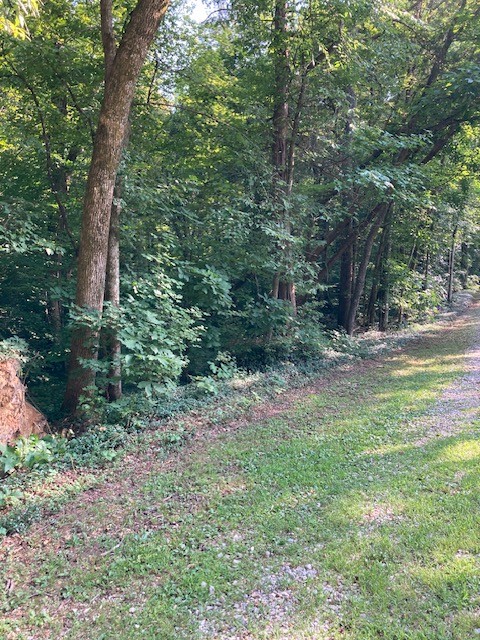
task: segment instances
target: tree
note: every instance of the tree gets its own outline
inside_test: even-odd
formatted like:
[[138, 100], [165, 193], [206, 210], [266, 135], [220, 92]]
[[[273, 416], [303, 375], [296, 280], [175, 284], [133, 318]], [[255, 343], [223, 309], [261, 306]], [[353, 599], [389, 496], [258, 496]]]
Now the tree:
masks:
[[[116, 178], [123, 148], [136, 83], [160, 22], [168, 9], [169, 0], [140, 0], [133, 11], [105, 80], [104, 96], [98, 122], [84, 200], [78, 260], [77, 290], [75, 302], [78, 309], [87, 309], [101, 316], [104, 299], [111, 211]], [[64, 406], [68, 411], [74, 412], [78, 409], [80, 397], [94, 384], [95, 374], [88, 361], [98, 356], [98, 329], [86, 326], [75, 328], [72, 336], [70, 364]]]
[[[368, 41], [368, 61], [356, 55], [356, 69], [352, 83], [355, 90], [357, 120], [350, 174], [346, 173], [324, 200], [326, 207], [338, 204], [337, 190], [343, 193], [354, 184], [350, 199], [351, 208], [337, 226], [327, 232], [321, 227], [318, 239], [324, 245], [322, 266], [318, 275], [323, 280], [330, 277], [337, 263], [342, 260], [342, 272], [348, 273], [350, 280], [341, 279], [343, 289], [349, 290], [347, 311], [341, 310], [340, 317], [348, 334], [353, 332], [365, 286], [371, 256], [391, 205], [395, 203], [396, 216], [406, 204], [416, 206], [409, 195], [426, 188], [417, 182], [423, 168], [445, 150], [465, 124], [478, 121], [478, 65], [474, 56], [478, 40], [478, 4], [466, 1], [436, 7], [419, 2], [413, 8], [390, 6], [377, 25], [372, 13], [362, 28], [378, 29], [376, 38]], [[353, 228], [345, 235], [353, 217]], [[352, 245], [356, 250], [356, 260], [352, 253]], [[340, 291], [340, 301], [346, 292]]]
[[[129, 23], [126, 6], [101, 1], [102, 38], [98, 37], [98, 12], [90, 0], [51, 0], [29, 21], [30, 37], [21, 39], [3, 32], [0, 83], [5, 100], [0, 115], [0, 281], [1, 288], [0, 334], [21, 336], [40, 354], [28, 384], [53, 421], [58, 417], [58, 394], [63, 393], [68, 334], [68, 312], [74, 300], [77, 253], [81, 239], [69, 388], [71, 412], [93, 385], [110, 400], [120, 397], [120, 376], [126, 397], [111, 407], [98, 398], [99, 411], [111, 417], [131, 401], [135, 389], [161, 394], [174, 381], [208, 373], [219, 352], [231, 352], [248, 369], [318, 354], [327, 328], [385, 327], [429, 312], [470, 273], [478, 272], [475, 175], [478, 169], [478, 8], [472, 0], [437, 3], [386, 2], [381, 7], [369, 0], [296, 3], [286, 0], [236, 0], [200, 25], [192, 23], [179, 7], [169, 12], [138, 70], [134, 101], [111, 98], [123, 83], [118, 65], [123, 45], [112, 27]], [[82, 214], [82, 199], [94, 140], [96, 145]]]

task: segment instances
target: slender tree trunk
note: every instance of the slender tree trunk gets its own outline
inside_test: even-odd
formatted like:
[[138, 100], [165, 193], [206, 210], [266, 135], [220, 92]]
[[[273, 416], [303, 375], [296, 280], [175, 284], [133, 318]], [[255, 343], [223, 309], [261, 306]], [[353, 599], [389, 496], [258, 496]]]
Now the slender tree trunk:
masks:
[[[319, 271], [317, 275], [318, 282], [324, 282], [333, 266], [338, 262], [351, 245], [355, 255], [356, 251], [357, 238], [361, 236], [378, 216], [382, 210], [383, 204], [376, 206], [365, 218], [354, 226], [352, 233], [348, 235], [346, 239], [340, 242], [340, 245], [333, 255], [327, 259], [327, 247], [331, 244], [338, 238], [347, 225], [343, 223], [329, 233], [324, 240], [328, 245], [321, 247], [321, 253], [323, 253], [325, 265]], [[309, 257], [310, 261], [314, 263], [317, 254], [314, 250]]]
[[[112, 205], [108, 243], [108, 252], [104, 300], [118, 308], [120, 304], [120, 225], [121, 203], [121, 184], [118, 176], [116, 186], [114, 190], [114, 197]], [[105, 342], [106, 357], [110, 363], [107, 388], [107, 398], [111, 401], [119, 400], [122, 394], [121, 369], [121, 345], [115, 328], [109, 328], [106, 333]]]
[[448, 270], [448, 279], [447, 298], [447, 302], [450, 303], [453, 301], [453, 293], [454, 275], [455, 253], [456, 238], [458, 229], [458, 225], [455, 225], [452, 235], [451, 241], [451, 245], [449, 253]]
[[388, 274], [384, 274], [386, 275], [385, 279], [384, 284], [379, 292], [379, 331], [383, 332], [387, 331], [389, 323], [390, 303], [390, 291], [388, 278]]
[[[55, 343], [60, 343], [63, 321], [63, 305], [61, 304], [61, 300], [56, 297], [52, 297], [51, 293], [47, 290], [47, 308], [48, 316], [52, 329], [53, 338]], [[62, 277], [62, 257], [60, 253], [55, 252], [54, 259], [56, 263], [56, 267], [52, 274], [53, 279], [57, 282], [60, 282]]]
[[273, 163], [277, 189], [284, 193], [288, 178], [287, 171], [289, 107], [288, 100], [288, 86], [290, 74], [288, 45], [287, 36], [286, 0], [277, 0], [275, 7], [274, 28], [272, 42], [275, 59], [275, 86], [273, 120]]
[[430, 266], [431, 255], [430, 250], [427, 250], [425, 257], [424, 270], [423, 275], [423, 279], [422, 290], [425, 291], [428, 289], [429, 278]]
[[368, 328], [372, 327], [375, 322], [376, 309], [380, 282], [381, 272], [383, 265], [384, 237], [384, 233], [382, 233], [382, 237], [378, 249], [376, 257], [375, 264], [372, 276], [372, 282], [366, 310], [365, 314], [366, 318], [366, 325]]
[[[349, 215], [348, 221], [345, 232], [345, 239], [353, 236], [353, 241], [341, 256], [337, 318], [339, 326], [346, 328], [346, 323], [349, 316], [355, 276], [355, 227], [352, 215]], [[345, 161], [341, 164], [345, 175], [348, 174], [352, 167], [351, 143], [353, 130], [354, 111], [356, 106], [356, 98], [353, 87], [348, 87], [347, 94], [349, 106], [346, 116], [343, 139]], [[348, 207], [353, 194], [352, 189], [348, 189], [344, 194], [342, 198], [342, 203], [344, 207]]]
[[412, 247], [407, 265], [409, 270], [415, 270], [418, 260], [418, 252], [419, 254], [417, 242], [415, 241]]
[[384, 221], [390, 206], [385, 203], [377, 217], [373, 222], [364, 244], [362, 259], [359, 265], [354, 287], [349, 312], [346, 321], [346, 330], [349, 335], [353, 334], [357, 312], [362, 294], [364, 289], [368, 265], [374, 242], [378, 232]]
[[[117, 175], [112, 202], [110, 220], [104, 301], [116, 308], [120, 307], [120, 223], [122, 207], [123, 176], [120, 171]], [[105, 356], [110, 365], [106, 393], [107, 399], [111, 401], [120, 400], [122, 393], [121, 370], [121, 344], [115, 327], [108, 327], [105, 332], [104, 340]], [[105, 72], [104, 77], [106, 82], [111, 71], [117, 50], [114, 29], [112, 0], [101, 0], [101, 25]], [[123, 149], [128, 145], [129, 131], [128, 125], [123, 144]]]
[[[66, 210], [63, 204], [66, 200], [68, 195], [68, 175], [64, 164], [63, 164], [52, 169], [52, 189], [57, 195], [57, 204], [60, 202], [57, 232], [57, 237], [61, 231], [66, 231], [65, 226], [66, 222], [65, 218], [66, 214]], [[58, 297], [52, 298], [50, 297], [48, 311], [50, 317], [54, 339], [56, 343], [60, 342], [63, 322], [63, 307], [62, 302]], [[60, 284], [62, 277], [62, 267], [63, 257], [61, 253], [56, 251], [54, 254], [55, 268], [52, 274], [54, 280]], [[66, 105], [63, 109], [63, 101], [60, 109], [62, 115], [66, 115]]]
[[[169, 0], [139, 0], [132, 13], [105, 84], [104, 96], [100, 112], [87, 183], [83, 209], [78, 265], [77, 290], [75, 304], [81, 310], [88, 310], [100, 317], [102, 312], [104, 296], [111, 210], [116, 177], [121, 157], [136, 82], [159, 24], [167, 9]], [[71, 412], [77, 411], [80, 397], [89, 391], [95, 381], [94, 371], [85, 361], [97, 359], [98, 353], [98, 330], [91, 326], [81, 326], [74, 330], [72, 336], [70, 366], [63, 408]]]
[[368, 327], [374, 326], [375, 320], [375, 314], [378, 301], [379, 321], [379, 330], [386, 330], [385, 315], [388, 321], [388, 289], [389, 285], [388, 278], [388, 264], [390, 249], [390, 235], [391, 227], [389, 214], [387, 214], [380, 241], [377, 253], [372, 281], [372, 286], [366, 313]]
[[[286, 0], [276, 0], [272, 42], [275, 58], [275, 84], [273, 122], [273, 141], [272, 156], [274, 171], [273, 180], [279, 220], [286, 235], [290, 236], [292, 232], [292, 226], [289, 212], [285, 209], [284, 200], [291, 195], [293, 185], [294, 157], [294, 149], [295, 141], [292, 136], [289, 144], [289, 89], [290, 71], [287, 26], [287, 5]], [[272, 288], [272, 297], [290, 302], [294, 314], [297, 307], [295, 285], [290, 275], [293, 269], [293, 248], [291, 242], [287, 240], [282, 250], [286, 273], [279, 272], [275, 274]], [[305, 86], [302, 81], [299, 108], [301, 111]], [[296, 119], [298, 128], [299, 111], [297, 110]]]
[[[57, 205], [59, 216], [59, 220], [57, 232], [64, 231], [68, 236], [76, 254], [77, 251], [75, 240], [68, 223], [67, 210], [65, 204], [68, 192], [68, 174], [65, 162], [58, 162], [52, 152], [51, 135], [47, 128], [47, 121], [34, 85], [31, 84], [26, 76], [19, 72], [13, 63], [6, 59], [6, 64], [27, 89], [32, 99], [36, 109], [41, 130], [41, 136], [45, 151], [46, 169], [52, 195]], [[63, 313], [63, 305], [59, 299], [52, 300], [47, 291], [47, 311], [54, 335], [55, 342], [59, 342], [62, 325]], [[56, 267], [52, 275], [55, 279], [60, 280], [62, 273], [62, 253], [55, 252]], [[66, 117], [68, 113], [66, 96], [61, 96], [54, 102], [62, 116]], [[72, 147], [65, 160], [70, 163], [74, 162], [78, 154], [78, 148]]]

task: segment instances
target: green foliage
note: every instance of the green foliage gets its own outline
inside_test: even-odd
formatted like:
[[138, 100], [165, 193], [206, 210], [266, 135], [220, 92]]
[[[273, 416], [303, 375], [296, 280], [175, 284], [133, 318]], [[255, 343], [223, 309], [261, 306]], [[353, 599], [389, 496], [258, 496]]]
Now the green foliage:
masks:
[[[187, 363], [185, 353], [188, 347], [197, 343], [204, 328], [199, 322], [202, 317], [201, 311], [194, 307], [186, 308], [182, 305], [181, 284], [166, 274], [156, 259], [149, 255], [148, 260], [151, 266], [148, 274], [125, 278], [124, 284], [125, 290], [120, 307], [114, 307], [106, 303], [102, 317], [88, 310], [71, 307], [71, 321], [74, 326], [88, 327], [97, 332], [104, 331], [108, 337], [109, 332], [114, 332], [122, 347], [121, 363], [123, 380], [126, 386], [133, 385], [149, 398], [159, 395], [176, 382]], [[97, 384], [100, 391], [106, 383], [111, 364], [107, 359], [84, 362], [97, 371]], [[89, 406], [85, 407], [90, 412], [93, 399], [88, 399]]]
[[203, 376], [192, 376], [195, 387], [201, 394], [212, 395], [218, 395], [221, 385], [220, 383], [240, 377], [243, 373], [239, 369], [235, 360], [230, 353], [223, 352], [219, 352], [214, 361], [207, 363], [211, 375]]
[[418, 320], [423, 321], [434, 313], [445, 299], [445, 284], [441, 278], [437, 276], [430, 276], [426, 282], [425, 277], [416, 271], [410, 270], [403, 265], [392, 265], [393, 284], [392, 289], [392, 301], [397, 307], [402, 309], [404, 316], [412, 320]]
[[26, 19], [28, 15], [37, 15], [39, 4], [36, 0], [14, 0], [3, 2], [0, 7], [0, 32], [6, 32], [18, 38], [24, 38], [28, 36], [28, 31], [26, 23]]
[[238, 368], [234, 358], [229, 353], [221, 352], [217, 354], [215, 361], [209, 363], [209, 367], [213, 377], [218, 380], [229, 380], [237, 376], [241, 373]]
[[[20, 490], [16, 488], [7, 486], [0, 486], [0, 509], [4, 509], [5, 507], [14, 506], [23, 497], [24, 493]], [[4, 527], [0, 527], [0, 535], [6, 535], [7, 531]]]
[[53, 436], [46, 436], [42, 438], [32, 435], [27, 438], [23, 437], [18, 438], [13, 445], [0, 445], [0, 476], [4, 476], [22, 468], [31, 469], [49, 464], [55, 459], [63, 456], [66, 452], [66, 442], [64, 438]]
[[21, 363], [27, 362], [29, 358], [29, 351], [27, 343], [23, 340], [17, 337], [13, 337], [4, 340], [0, 340], [0, 361], [4, 360], [13, 359]]
[[106, 424], [104, 425], [96, 425], [90, 428], [78, 438], [74, 438], [68, 442], [67, 454], [64, 458], [64, 463], [76, 465], [83, 467], [96, 467], [101, 466], [116, 459], [121, 453], [120, 449], [128, 443], [128, 431], [125, 427], [118, 424]]
[[[219, 354], [230, 353], [242, 368], [253, 370], [287, 362], [320, 362], [328, 349], [348, 349], [347, 338], [330, 339], [328, 331], [337, 327], [342, 247], [350, 231], [355, 235], [352, 271], [356, 277], [374, 224], [371, 215], [381, 203], [392, 204], [388, 253], [381, 246], [384, 228], [378, 228], [355, 320], [365, 326], [378, 322], [387, 294], [391, 327], [402, 318], [426, 318], [445, 298], [452, 233], [456, 229], [454, 270], [461, 276], [457, 288], [480, 269], [478, 234], [478, 24], [475, 3], [423, 6], [421, 20], [410, 6], [389, 1], [380, 8], [369, 0], [288, 6], [286, 30], [281, 34], [274, 29], [275, 3], [234, 2], [203, 24], [194, 24], [179, 4], [171, 7], [142, 73], [132, 111], [130, 140], [122, 162], [121, 273], [121, 308], [106, 307], [101, 319], [74, 308], [76, 266], [84, 186], [103, 88], [103, 55], [97, 4], [51, 0], [35, 12], [35, 3], [7, 3], [0, 13], [2, 34], [0, 140], [0, 336], [24, 339], [35, 356], [28, 369], [28, 392], [53, 421], [60, 418], [72, 323], [97, 327], [102, 336], [99, 359], [86, 363], [96, 371], [96, 395], [83, 406], [109, 422], [126, 422], [134, 390], [153, 408], [178, 381], [194, 380], [195, 394], [218, 394], [218, 372], [210, 369]], [[291, 184], [275, 175], [272, 163], [273, 109], [276, 102], [279, 52], [284, 45], [289, 51], [286, 84], [287, 154], [292, 160]], [[112, 368], [106, 342], [115, 334], [122, 346], [122, 382], [129, 398], [109, 408], [103, 394]], [[272, 298], [272, 281], [278, 277], [295, 283], [298, 315], [286, 300]], [[115, 25], [124, 25], [131, 7], [115, 4]], [[13, 32], [28, 13], [29, 38], [18, 39]]]
[[177, 380], [186, 364], [185, 352], [188, 346], [197, 343], [204, 327], [198, 323], [202, 317], [201, 311], [194, 307], [186, 308], [181, 305], [182, 297], [178, 292], [180, 288], [179, 283], [160, 270], [154, 261], [150, 274], [131, 280], [131, 292], [126, 295], [122, 304], [121, 316], [117, 326], [117, 335], [124, 349], [123, 370], [126, 382], [133, 382], [148, 395], [156, 394], [161, 386]]

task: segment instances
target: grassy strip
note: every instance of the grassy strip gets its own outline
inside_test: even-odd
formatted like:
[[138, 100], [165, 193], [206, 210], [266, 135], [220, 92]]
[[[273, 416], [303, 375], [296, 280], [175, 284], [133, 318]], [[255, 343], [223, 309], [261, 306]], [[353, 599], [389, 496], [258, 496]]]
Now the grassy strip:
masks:
[[23, 586], [2, 601], [6, 620], [0, 630], [8, 639], [60, 637], [83, 639], [188, 638], [315, 639], [467, 640], [479, 633], [479, 512], [478, 423], [466, 420], [461, 433], [416, 446], [424, 415], [444, 388], [462, 373], [462, 352], [471, 340], [473, 327], [466, 324], [407, 350], [376, 367], [361, 366], [348, 380], [334, 379], [321, 393], [303, 399], [290, 413], [209, 442], [204, 440], [165, 472], [149, 476], [135, 500], [135, 512], [152, 514], [136, 532], [120, 536], [97, 532], [110, 516], [106, 504], [95, 523], [78, 520], [78, 534], [62, 552], [39, 548], [29, 567], [19, 567], [13, 557], [5, 567], [8, 578]]

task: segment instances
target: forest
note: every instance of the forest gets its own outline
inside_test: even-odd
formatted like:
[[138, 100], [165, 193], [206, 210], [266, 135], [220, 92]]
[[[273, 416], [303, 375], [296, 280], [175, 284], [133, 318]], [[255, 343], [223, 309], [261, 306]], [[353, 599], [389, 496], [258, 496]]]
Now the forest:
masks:
[[0, 640], [471, 640], [480, 635], [480, 5], [476, 0], [199, 0], [4, 0], [0, 1], [0, 602]]
[[155, 0], [134, 2], [47, 0], [42, 3], [4, 3], [1, 16], [0, 207], [0, 351], [29, 363], [24, 368], [32, 402], [53, 422], [66, 418], [76, 425], [110, 412], [108, 404], [125, 406], [140, 395], [155, 403], [175, 387], [197, 381], [207, 389], [213, 378], [236, 367], [252, 372], [286, 362], [302, 363], [319, 358], [329, 343], [373, 329], [383, 332], [425, 319], [462, 288], [475, 287], [479, 270], [479, 6], [472, 0], [421, 0], [235, 1], [210, 5], [202, 21], [191, 18], [192, 6]]

